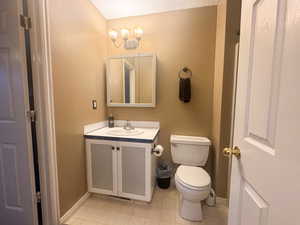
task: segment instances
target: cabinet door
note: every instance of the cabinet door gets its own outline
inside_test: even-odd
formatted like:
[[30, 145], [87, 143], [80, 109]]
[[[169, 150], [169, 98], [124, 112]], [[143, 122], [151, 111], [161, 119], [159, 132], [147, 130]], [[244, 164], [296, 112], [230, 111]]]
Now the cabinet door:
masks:
[[123, 197], [140, 200], [149, 201], [151, 200], [150, 194], [151, 184], [151, 173], [150, 169], [151, 163], [151, 145], [136, 143], [120, 143], [118, 154], [118, 185], [119, 195]]
[[88, 186], [89, 192], [108, 194], [112, 195], [117, 194], [117, 173], [116, 168], [117, 164], [117, 154], [114, 142], [94, 140], [86, 140], [87, 158], [87, 166]]

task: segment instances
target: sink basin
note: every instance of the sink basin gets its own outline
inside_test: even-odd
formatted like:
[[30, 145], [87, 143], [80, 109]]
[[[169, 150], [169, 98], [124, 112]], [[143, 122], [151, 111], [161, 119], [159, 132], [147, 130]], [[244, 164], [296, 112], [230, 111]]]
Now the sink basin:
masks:
[[108, 135], [125, 136], [136, 136], [140, 135], [144, 133], [145, 132], [139, 129], [126, 130], [123, 128], [111, 128], [106, 132]]

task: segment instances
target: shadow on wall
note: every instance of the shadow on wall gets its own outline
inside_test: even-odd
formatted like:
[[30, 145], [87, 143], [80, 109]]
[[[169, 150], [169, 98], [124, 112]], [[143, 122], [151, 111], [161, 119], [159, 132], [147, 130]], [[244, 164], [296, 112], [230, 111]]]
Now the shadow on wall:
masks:
[[209, 173], [211, 177], [211, 180], [212, 188], [216, 189], [215, 188], [215, 177], [213, 176], [215, 169], [216, 165], [215, 164], [215, 153], [214, 146], [211, 146], [210, 149], [208, 159], [206, 164], [204, 168], [205, 168], [205, 170]]

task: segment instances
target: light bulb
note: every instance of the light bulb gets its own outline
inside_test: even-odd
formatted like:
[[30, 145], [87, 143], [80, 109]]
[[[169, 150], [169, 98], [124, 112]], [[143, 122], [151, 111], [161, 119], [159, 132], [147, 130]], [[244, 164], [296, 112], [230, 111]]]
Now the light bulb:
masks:
[[127, 29], [121, 29], [120, 33], [121, 31], [121, 35], [124, 40], [128, 40], [129, 36], [129, 30]]
[[118, 37], [118, 32], [115, 30], [110, 30], [109, 33], [110, 38], [114, 41], [116, 41]]
[[139, 27], [138, 27], [134, 29], [134, 33], [137, 40], [141, 40], [142, 37], [144, 32], [143, 33], [143, 29]]

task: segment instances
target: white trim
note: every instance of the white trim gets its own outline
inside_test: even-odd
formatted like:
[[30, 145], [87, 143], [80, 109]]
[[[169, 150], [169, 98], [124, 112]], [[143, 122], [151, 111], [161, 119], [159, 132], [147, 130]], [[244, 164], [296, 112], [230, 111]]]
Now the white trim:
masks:
[[152, 179], [151, 175], [152, 167], [151, 169], [152, 163], [152, 147], [154, 147], [154, 145], [152, 143], [151, 146], [146, 147], [145, 152], [145, 187], [145, 200], [149, 202], [152, 200], [153, 191], [152, 186]]
[[33, 40], [32, 46], [34, 77], [34, 87], [36, 102], [36, 108], [38, 117], [37, 130], [40, 170], [43, 216], [43, 223], [46, 225], [54, 225], [59, 224], [60, 211], [59, 208], [58, 181], [56, 150], [56, 143], [54, 117], [53, 83], [52, 78], [51, 56], [49, 23], [48, 0], [36, 1], [30, 0], [28, 2], [30, 6], [30, 15], [35, 22], [33, 27], [31, 30], [31, 36]]
[[[235, 50], [234, 69], [234, 75], [233, 86], [232, 105], [231, 118], [230, 137], [230, 142], [229, 146], [231, 147], [235, 147], [233, 146], [234, 136], [234, 131], [235, 117], [236, 101], [237, 85], [238, 71], [239, 53], [239, 43], [238, 41], [235, 45]], [[229, 157], [228, 168], [227, 187], [227, 195], [228, 199], [230, 198], [230, 194], [231, 178], [232, 159], [232, 157]]]
[[62, 224], [66, 222], [75, 212], [79, 209], [90, 196], [91, 194], [88, 192], [84, 194], [72, 207], [72, 208], [67, 211], [59, 220], [60, 223]]
[[35, 1], [29, 0], [28, 2], [29, 14], [34, 22], [31, 30], [32, 58], [34, 82], [34, 87], [35, 105], [37, 113], [37, 133], [39, 157], [42, 202], [43, 214], [43, 225], [55, 225], [59, 224], [59, 217], [60, 213], [59, 208], [58, 181], [56, 151], [56, 140], [55, 135], [54, 112], [53, 87], [52, 76], [50, 42], [48, 0]]
[[43, 0], [45, 4], [43, 9], [45, 14], [44, 17], [43, 32], [45, 37], [44, 41], [45, 57], [44, 67], [45, 71], [45, 79], [43, 83], [44, 93], [44, 101], [45, 109], [44, 113], [46, 124], [46, 130], [48, 137], [46, 140], [48, 145], [47, 148], [48, 155], [47, 156], [49, 170], [48, 172], [49, 186], [49, 190], [48, 190], [52, 205], [52, 219], [55, 223], [59, 224], [60, 210], [59, 200], [58, 177], [57, 161], [56, 148], [56, 140], [54, 110], [54, 95], [53, 90], [52, 69], [52, 65], [50, 31], [50, 22], [48, 16], [49, 14], [48, 9], [49, 9], [47, 0]]

